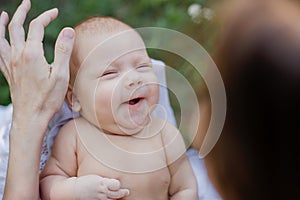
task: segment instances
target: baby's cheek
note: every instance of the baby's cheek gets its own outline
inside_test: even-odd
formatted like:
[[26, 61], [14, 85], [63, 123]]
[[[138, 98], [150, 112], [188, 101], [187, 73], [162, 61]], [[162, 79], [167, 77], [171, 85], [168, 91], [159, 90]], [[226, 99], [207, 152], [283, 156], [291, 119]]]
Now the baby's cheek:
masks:
[[151, 85], [150, 93], [151, 101], [152, 105], [154, 105], [158, 103], [159, 97], [159, 86], [157, 85], [153, 85], [152, 87]]

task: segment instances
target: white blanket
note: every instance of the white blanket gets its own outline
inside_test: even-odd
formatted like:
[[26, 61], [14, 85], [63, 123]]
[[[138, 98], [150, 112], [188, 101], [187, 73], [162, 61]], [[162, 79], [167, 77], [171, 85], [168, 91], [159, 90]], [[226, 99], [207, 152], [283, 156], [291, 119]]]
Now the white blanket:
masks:
[[0, 199], [2, 199], [4, 189], [6, 173], [7, 169], [8, 156], [9, 148], [9, 131], [11, 123], [12, 113], [12, 105], [10, 105], [6, 107], [0, 106]]

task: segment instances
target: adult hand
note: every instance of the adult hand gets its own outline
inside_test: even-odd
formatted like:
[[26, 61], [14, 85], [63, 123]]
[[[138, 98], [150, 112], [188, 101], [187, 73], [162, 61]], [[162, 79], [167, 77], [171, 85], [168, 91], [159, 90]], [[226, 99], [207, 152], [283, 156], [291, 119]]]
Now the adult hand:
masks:
[[5, 28], [9, 21], [7, 13], [1, 12], [0, 25], [0, 68], [7, 80], [10, 88], [12, 101], [14, 110], [14, 114], [13, 118], [15, 122], [18, 118], [26, 119], [34, 119], [38, 117], [37, 121], [48, 123], [51, 117], [59, 110], [62, 105], [65, 94], [67, 89], [69, 77], [69, 61], [74, 41], [74, 31], [70, 28], [64, 28], [58, 37], [55, 48], [55, 56], [53, 69], [48, 64], [44, 56], [43, 46], [44, 28], [53, 20], [57, 17], [58, 13], [57, 8], [46, 11], [30, 22], [27, 39], [25, 41], [25, 34], [23, 26], [26, 16], [30, 8], [30, 0], [24, 0], [15, 13], [8, 27], [9, 28], [10, 44], [5, 38]]
[[44, 28], [53, 20], [58, 16], [58, 10], [54, 9], [46, 11], [30, 22], [27, 39], [25, 41], [25, 32], [23, 28], [23, 24], [30, 7], [30, 0], [24, 0], [16, 11], [9, 25], [10, 44], [5, 38], [6, 27], [9, 20], [7, 13], [2, 12], [0, 18], [0, 68], [7, 80], [10, 88], [13, 107], [13, 115], [12, 124], [10, 132], [10, 146], [8, 166], [5, 190], [3, 199], [39, 199], [39, 165], [42, 141], [47, 126], [54, 113], [58, 111], [62, 104], [67, 89], [69, 77], [69, 61], [74, 42], [74, 30], [70, 28], [66, 28], [62, 30], [58, 37], [55, 48], [55, 54], [54, 67], [51, 69], [44, 56], [43, 45]]

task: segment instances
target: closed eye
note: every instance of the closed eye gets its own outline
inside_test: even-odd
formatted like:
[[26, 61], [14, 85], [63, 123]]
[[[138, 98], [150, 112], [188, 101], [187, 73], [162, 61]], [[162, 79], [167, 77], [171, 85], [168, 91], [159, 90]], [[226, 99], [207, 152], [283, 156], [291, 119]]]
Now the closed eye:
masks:
[[118, 72], [113, 70], [114, 71], [106, 71], [99, 77], [109, 79], [116, 77], [118, 74]]
[[141, 72], [146, 71], [147, 71], [152, 69], [152, 65], [150, 64], [142, 64], [144, 65], [139, 65], [136, 69], [139, 71], [143, 71]]

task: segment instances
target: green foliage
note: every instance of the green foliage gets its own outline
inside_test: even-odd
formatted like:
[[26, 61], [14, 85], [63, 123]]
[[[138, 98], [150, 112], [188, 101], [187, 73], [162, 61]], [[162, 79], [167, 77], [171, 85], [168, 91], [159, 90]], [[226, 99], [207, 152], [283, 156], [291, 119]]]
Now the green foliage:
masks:
[[7, 83], [2, 73], [0, 73], [0, 105], [8, 105], [10, 102], [10, 96], [9, 89], [7, 85]]

